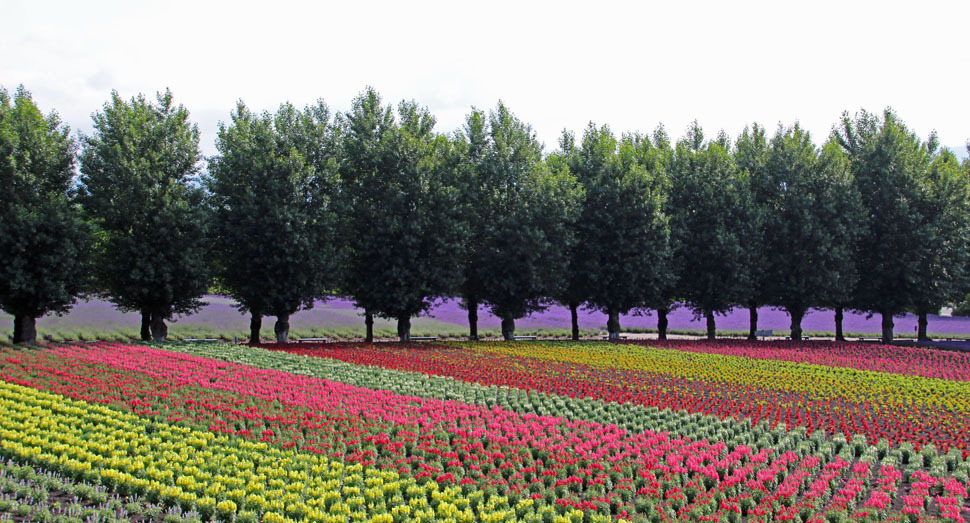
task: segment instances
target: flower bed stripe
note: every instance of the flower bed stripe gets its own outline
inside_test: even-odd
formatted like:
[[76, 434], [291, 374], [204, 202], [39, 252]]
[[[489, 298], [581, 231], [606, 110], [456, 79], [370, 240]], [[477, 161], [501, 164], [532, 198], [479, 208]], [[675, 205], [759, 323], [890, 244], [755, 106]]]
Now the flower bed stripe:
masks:
[[598, 343], [582, 344], [547, 342], [527, 343], [481, 343], [457, 344], [458, 347], [512, 356], [587, 365], [594, 367], [640, 371], [655, 375], [669, 375], [684, 379], [717, 383], [750, 384], [767, 389], [781, 389], [804, 394], [811, 397], [883, 399], [894, 402], [938, 406], [951, 410], [970, 411], [970, 383], [918, 376], [896, 374], [780, 360], [771, 360], [639, 345]]
[[838, 367], [966, 382], [970, 380], [970, 353], [923, 347], [823, 341], [760, 341], [752, 342], [744, 340], [622, 340], [615, 343], [637, 346], [672, 349], [681, 351], [746, 357], [767, 360], [796, 362], [831, 367]]
[[459, 487], [441, 487], [434, 481], [419, 482], [393, 473], [359, 465], [345, 466], [317, 455], [294, 452], [264, 444], [156, 422], [17, 385], [0, 382], [0, 452], [9, 457], [28, 461], [80, 478], [99, 481], [122, 493], [133, 492], [168, 506], [179, 505], [185, 510], [197, 510], [204, 519], [212, 518], [224, 521], [261, 519], [268, 522], [309, 521], [339, 522], [352, 521], [392, 522], [405, 520], [486, 521], [542, 520], [542, 512], [554, 510], [551, 506], [537, 513], [531, 501], [510, 507], [506, 498], [476, 491], [465, 496]]
[[[436, 346], [355, 346], [325, 345], [317, 347], [284, 346], [275, 349], [296, 353], [406, 371], [440, 375], [483, 384], [508, 386], [575, 397], [585, 397], [714, 415], [720, 418], [748, 418], [753, 423], [765, 421], [772, 425], [803, 426], [810, 432], [821, 429], [830, 434], [865, 435], [873, 445], [883, 440], [894, 446], [908, 440], [919, 447], [932, 443], [945, 452], [953, 446], [966, 455], [970, 447], [970, 434], [963, 428], [970, 423], [970, 412], [949, 406], [968, 404], [970, 396], [955, 392], [943, 401], [918, 398], [919, 386], [942, 380], [840, 369], [833, 370], [859, 374], [859, 394], [817, 392], [791, 391], [783, 387], [785, 372], [778, 371], [769, 384], [760, 385], [742, 382], [743, 359], [703, 354], [685, 354], [670, 350], [653, 350], [601, 343], [583, 345], [538, 343], [462, 345], [456, 348]], [[681, 369], [693, 358], [718, 358], [734, 365], [734, 380], [711, 381], [677, 374], [678, 365], [672, 364], [669, 373], [606, 366], [615, 347], [619, 351], [615, 359], [630, 368], [640, 355], [625, 356], [624, 351], [641, 351], [652, 355], [652, 368], [660, 368], [664, 358], [674, 361], [683, 357]], [[904, 380], [919, 380], [903, 393], [884, 384], [878, 390], [865, 381], [872, 376]], [[707, 370], [697, 370], [695, 374], [717, 370], [717, 361], [693, 361], [696, 367], [709, 366]], [[579, 362], [586, 354], [593, 363], [589, 365]], [[830, 376], [821, 381], [832, 383], [836, 380]], [[963, 387], [970, 384], [949, 382]], [[815, 368], [804, 364], [787, 364]]]

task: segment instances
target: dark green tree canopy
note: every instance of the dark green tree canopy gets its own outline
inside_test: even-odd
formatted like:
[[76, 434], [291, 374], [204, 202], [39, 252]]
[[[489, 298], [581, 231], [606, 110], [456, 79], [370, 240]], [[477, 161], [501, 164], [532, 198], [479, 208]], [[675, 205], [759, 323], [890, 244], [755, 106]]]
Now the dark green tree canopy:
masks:
[[648, 263], [652, 265], [652, 275], [649, 280], [642, 282], [640, 303], [639, 307], [655, 308], [661, 304], [666, 305], [670, 303], [670, 290], [674, 285], [675, 274], [671, 266], [672, 248], [670, 233], [669, 195], [671, 188], [671, 182], [667, 170], [673, 152], [669, 144], [663, 126], [658, 126], [654, 133], [652, 142], [646, 135], [635, 133], [625, 134], [621, 139], [618, 155], [624, 170], [634, 171], [639, 174], [635, 177], [646, 192], [647, 196], [639, 195], [643, 200], [644, 210], [649, 207], [651, 216], [640, 224], [647, 227], [640, 232], [648, 230], [653, 232], [648, 249], [652, 251]]
[[487, 224], [492, 218], [492, 212], [488, 205], [495, 184], [491, 181], [488, 160], [490, 141], [488, 115], [483, 111], [474, 109], [467, 116], [463, 132], [458, 134], [455, 141], [460, 157], [461, 176], [459, 178], [459, 187], [462, 192], [461, 203], [468, 229], [464, 250], [464, 261], [463, 268], [465, 273], [461, 287], [463, 296], [475, 300], [481, 299], [485, 287], [484, 274], [481, 269], [486, 262], [482, 244], [479, 240], [485, 235]]
[[[567, 306], [573, 311], [577, 311], [582, 306], [586, 307], [590, 298], [589, 290], [590, 286], [587, 280], [582, 261], [574, 252], [568, 258], [564, 274], [563, 282], [554, 298], [558, 302]], [[554, 172], [563, 172], [568, 171], [575, 176], [577, 175], [570, 169], [570, 163], [576, 155], [577, 149], [575, 142], [575, 136], [572, 131], [564, 130], [559, 140], [559, 150], [548, 155], [545, 160], [547, 169]], [[578, 217], [572, 225], [573, 240], [578, 245], [582, 240], [579, 235], [580, 222]], [[578, 339], [578, 324], [573, 326], [575, 330], [575, 338]], [[585, 193], [581, 204], [585, 207]]]
[[563, 152], [571, 172], [583, 186], [585, 193], [581, 214], [575, 225], [576, 246], [570, 254], [570, 284], [586, 297], [591, 306], [608, 314], [611, 334], [619, 332], [618, 315], [657, 301], [666, 280], [669, 261], [669, 227], [663, 209], [665, 198], [663, 176], [657, 156], [648, 140], [628, 137], [619, 143], [607, 126], [598, 128], [591, 123], [586, 130], [580, 147], [570, 147], [568, 138], [563, 138]]
[[81, 161], [82, 202], [89, 217], [101, 231], [96, 275], [101, 292], [121, 309], [150, 314], [155, 338], [165, 338], [164, 321], [175, 315], [195, 312], [202, 304], [200, 298], [209, 286], [211, 268], [206, 226], [207, 213], [197, 174], [199, 169], [199, 130], [190, 122], [187, 108], [174, 104], [172, 93], [167, 91], [158, 95], [154, 104], [141, 95], [126, 101], [115, 92], [102, 111], [94, 115], [94, 133], [84, 139]]
[[765, 259], [767, 268], [765, 278], [770, 303], [784, 307], [792, 317], [792, 337], [799, 338], [801, 334], [801, 319], [810, 308], [820, 304], [836, 302], [840, 283], [854, 278], [853, 244], [856, 238], [861, 214], [861, 200], [842, 164], [820, 154], [807, 131], [796, 124], [788, 128], [780, 127], [771, 141], [767, 165], [770, 191], [775, 197], [765, 201], [769, 211], [765, 216]]
[[477, 160], [466, 175], [474, 178], [473, 203], [480, 211], [481, 229], [471, 241], [477, 243], [477, 256], [466, 272], [483, 286], [482, 298], [495, 315], [503, 319], [506, 337], [511, 337], [516, 319], [543, 308], [544, 301], [560, 293], [572, 241], [571, 222], [578, 216], [583, 191], [574, 176], [564, 169], [553, 170], [542, 161], [542, 147], [536, 139], [531, 127], [520, 120], [501, 102], [496, 109], [489, 114], [486, 134], [482, 118], [474, 113], [469, 118], [469, 128], [476, 128], [481, 131], [470, 137], [468, 146]]
[[947, 149], [935, 150], [935, 141], [931, 140], [927, 147], [932, 157], [921, 181], [922, 189], [918, 202], [924, 220], [930, 225], [921, 243], [921, 263], [917, 275], [918, 287], [912, 298], [911, 307], [923, 317], [928, 312], [937, 310], [943, 305], [957, 300], [968, 292], [970, 255], [970, 178], [953, 153]]
[[[671, 174], [675, 152], [674, 148], [664, 126], [660, 124], [649, 137], [644, 135], [632, 134], [625, 137], [624, 141], [631, 144], [637, 152], [638, 161], [650, 171], [657, 174], [654, 177], [658, 184], [658, 190], [665, 195], [663, 212], [667, 219], [669, 230], [670, 226], [670, 218], [673, 212], [670, 196], [672, 191], [672, 181]], [[660, 289], [660, 294], [652, 297], [648, 296], [647, 306], [656, 310], [661, 314], [660, 323], [665, 322], [665, 315], [682, 300], [680, 295], [679, 272], [673, 266], [673, 255], [676, 250], [676, 243], [677, 239], [673, 234], [669, 234], [667, 247], [668, 255], [668, 262], [666, 276]]]
[[925, 220], [918, 204], [922, 178], [929, 164], [930, 156], [923, 142], [905, 126], [891, 110], [886, 110], [881, 117], [862, 110], [853, 120], [847, 113], [834, 137], [847, 153], [855, 183], [866, 211], [866, 234], [860, 239], [859, 264], [867, 270], [861, 271], [856, 293], [857, 306], [861, 309], [891, 315], [901, 313], [910, 303], [910, 296], [919, 291], [920, 283], [916, 276], [921, 267], [921, 245], [934, 226]]
[[750, 127], [746, 126], [735, 142], [734, 155], [739, 170], [746, 171], [750, 185], [750, 226], [745, 229], [751, 235], [745, 239], [749, 256], [746, 269], [749, 277], [749, 285], [744, 302], [749, 306], [759, 306], [770, 302], [767, 285], [770, 280], [767, 276], [769, 252], [770, 248], [765, 239], [767, 222], [771, 217], [773, 211], [771, 207], [778, 197], [778, 187], [774, 184], [768, 171], [769, 155], [769, 146], [765, 128], [756, 123]]
[[[34, 318], [50, 312], [65, 312], [83, 291], [104, 295], [123, 310], [142, 313], [142, 337], [165, 338], [165, 320], [197, 310], [213, 281], [253, 315], [256, 340], [263, 315], [277, 316], [277, 339], [285, 339], [289, 316], [327, 294], [349, 295], [365, 310], [370, 326], [374, 315], [397, 319], [403, 339], [409, 336], [410, 318], [427, 310], [436, 298], [460, 296], [468, 310], [471, 335], [476, 337], [477, 309], [482, 303], [502, 319], [504, 336], [512, 338], [515, 320], [558, 300], [574, 312], [582, 304], [608, 313], [610, 334], [619, 333], [619, 314], [656, 308], [662, 333], [671, 307], [683, 302], [708, 319], [709, 336], [714, 336], [714, 316], [740, 304], [750, 309], [753, 336], [759, 305], [778, 305], [791, 313], [796, 338], [800, 319], [810, 307], [835, 307], [837, 323], [845, 307], [882, 314], [884, 340], [893, 338], [893, 315], [917, 311], [923, 338], [927, 313], [970, 292], [970, 159], [961, 162], [932, 135], [924, 142], [892, 112], [846, 114], [820, 148], [800, 126], [780, 127], [771, 141], [761, 125], [746, 127], [734, 144], [724, 131], [707, 140], [697, 122], [675, 146], [661, 125], [649, 136], [633, 132], [618, 139], [608, 127], [590, 124], [580, 141], [565, 131], [558, 151], [546, 156], [531, 127], [501, 103], [489, 112], [472, 109], [462, 130], [448, 137], [435, 132], [435, 117], [413, 100], [387, 107], [373, 88], [360, 93], [349, 112], [333, 118], [323, 101], [300, 110], [285, 103], [274, 113], [254, 114], [241, 102], [219, 131], [217, 157], [210, 159], [208, 175], [200, 176], [199, 131], [169, 92], [124, 100], [115, 92], [94, 118], [94, 133], [81, 139], [82, 154], [55, 114], [43, 115], [22, 87], [13, 96], [0, 88], [0, 250], [6, 257], [0, 273], [0, 307], [16, 314], [15, 336], [35, 337]], [[80, 158], [81, 177], [74, 180], [75, 159]]]
[[217, 251], [220, 282], [243, 310], [258, 316], [267, 315], [285, 318], [299, 310], [312, 307], [314, 300], [333, 291], [338, 283], [340, 246], [337, 231], [338, 146], [339, 134], [326, 105], [321, 101], [300, 111], [290, 104], [282, 104], [276, 113], [254, 114], [240, 101], [229, 125], [220, 125], [216, 145], [219, 155], [211, 159], [206, 183], [213, 208], [213, 236]]
[[698, 313], [713, 318], [713, 313], [723, 313], [744, 300], [749, 286], [747, 270], [748, 256], [745, 238], [750, 237], [743, 228], [751, 226], [749, 218], [749, 182], [745, 173], [739, 170], [726, 146], [728, 141], [723, 135], [716, 141], [705, 141], [701, 128], [695, 123], [684, 138], [678, 142], [671, 164], [670, 222], [673, 247], [673, 266], [677, 272], [680, 285], [679, 295]]
[[383, 105], [377, 92], [369, 88], [354, 100], [353, 108], [343, 118], [343, 162], [341, 166], [342, 188], [346, 206], [343, 238], [348, 248], [343, 288], [364, 310], [382, 317], [398, 319], [402, 337], [407, 337], [410, 318], [428, 309], [435, 297], [457, 294], [461, 276], [461, 252], [464, 221], [459, 203], [460, 192], [455, 185], [458, 168], [457, 156], [449, 139], [433, 132], [435, 120], [427, 110], [412, 102], [402, 102], [395, 111]]
[[12, 98], [6, 90], [0, 88], [0, 188], [0, 251], [4, 260], [0, 265], [0, 308], [15, 316], [14, 341], [31, 343], [37, 338], [33, 320], [50, 312], [65, 314], [87, 288], [91, 242], [91, 233], [74, 201], [74, 161], [76, 146], [67, 126], [62, 124], [55, 112], [44, 116], [33, 101], [29, 92], [21, 86]]
[[45, 117], [35, 104], [30, 93], [21, 85], [12, 97], [5, 89], [0, 88], [0, 124], [2, 128], [0, 147], [3, 162], [0, 167], [4, 190], [0, 192], [0, 200], [6, 205], [24, 205], [53, 200], [61, 200], [73, 187], [76, 145], [70, 134], [69, 127], [61, 123], [59, 116], [53, 111]]
[[835, 270], [830, 272], [824, 299], [815, 305], [841, 307], [852, 304], [861, 268], [859, 252], [861, 239], [867, 234], [867, 218], [861, 195], [853, 178], [849, 159], [844, 150], [834, 138], [830, 137], [823, 145], [819, 153], [819, 169], [825, 185], [833, 191], [827, 196], [833, 207], [827, 214], [829, 221], [824, 227], [831, 231], [831, 248], [842, 253], [841, 261], [834, 261]]

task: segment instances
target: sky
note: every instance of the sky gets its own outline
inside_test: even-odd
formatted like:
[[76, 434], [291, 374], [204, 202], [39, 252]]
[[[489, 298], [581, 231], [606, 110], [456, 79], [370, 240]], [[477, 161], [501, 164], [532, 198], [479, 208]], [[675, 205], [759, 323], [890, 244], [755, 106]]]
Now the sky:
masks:
[[519, 118], [531, 124], [548, 153], [555, 149], [563, 128], [581, 134], [588, 123], [607, 124], [617, 134], [628, 131], [651, 132], [660, 122], [677, 139], [695, 118], [712, 138], [721, 128], [734, 138], [748, 123], [759, 122], [770, 130], [799, 121], [820, 144], [845, 111], [894, 109], [910, 129], [925, 137], [935, 129], [942, 143], [964, 157], [970, 133], [966, 31], [970, 13], [970, 2], [942, 1], [692, 1], [642, 2], [580, 1], [401, 2], [89, 1], [0, 0], [5, 27], [0, 33], [0, 85], [11, 91], [23, 83], [45, 113], [55, 109], [72, 129], [91, 134], [91, 114], [101, 109], [114, 89], [124, 98], [171, 89], [177, 102], [185, 105], [200, 128], [202, 153], [212, 156], [219, 121], [226, 121], [239, 99], [255, 110], [273, 110], [285, 100], [301, 106], [323, 99], [334, 111], [346, 111], [366, 85], [376, 87], [387, 104], [411, 98], [432, 110], [441, 133], [459, 129], [471, 107], [489, 110], [501, 99]]

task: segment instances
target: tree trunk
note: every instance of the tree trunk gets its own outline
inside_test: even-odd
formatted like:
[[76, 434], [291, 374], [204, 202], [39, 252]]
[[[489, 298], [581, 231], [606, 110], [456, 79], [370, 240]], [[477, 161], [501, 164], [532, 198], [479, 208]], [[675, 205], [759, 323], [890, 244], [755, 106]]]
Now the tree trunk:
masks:
[[712, 311], [706, 311], [705, 313], [707, 321], [707, 340], [716, 340], [716, 328], [714, 312]]
[[801, 325], [805, 312], [800, 309], [792, 309], [788, 311], [791, 318], [791, 339], [794, 341], [800, 341], [802, 338], [802, 329]]
[[407, 317], [402, 317], [398, 318], [397, 329], [398, 334], [400, 342], [410, 342], [410, 329], [411, 331], [410, 316]]
[[921, 307], [917, 309], [918, 317], [918, 322], [917, 341], [931, 341], [927, 334], [928, 320], [928, 312], [926, 308]]
[[657, 308], [658, 320], [658, 338], [661, 340], [666, 340], [669, 322], [668, 317], [669, 310], [666, 308]]
[[835, 309], [835, 341], [845, 341], [843, 329], [843, 324], [844, 312], [842, 307], [838, 306]]
[[36, 345], [37, 332], [36, 331], [36, 319], [32, 316], [21, 314], [16, 314], [14, 320], [13, 344], [19, 344]]
[[574, 342], [579, 340], [578, 309], [579, 303], [571, 302], [569, 305], [571, 317], [571, 338]]
[[168, 329], [166, 323], [165, 325], [164, 317], [159, 311], [153, 311], [151, 315], [150, 328], [152, 341], [161, 342], [166, 341]]
[[894, 333], [894, 324], [893, 315], [886, 311], [881, 311], [882, 321], [882, 341], [885, 343], [890, 343], [893, 341]]
[[251, 313], [250, 330], [250, 336], [249, 343], [254, 345], [258, 345], [261, 341], [261, 337], [262, 315], [257, 313]]
[[750, 304], [749, 307], [749, 329], [748, 340], [756, 340], [757, 338], [756, 334], [758, 325], [758, 308], [756, 304]]
[[284, 344], [282, 343], [287, 343], [290, 325], [289, 324], [289, 314], [282, 314], [278, 315], [274, 327], [274, 331], [277, 343]]
[[608, 308], [607, 312], [608, 316], [607, 327], [609, 340], [616, 340], [620, 339], [620, 328], [619, 313], [616, 309]]
[[365, 341], [367, 343], [373, 343], [374, 339], [373, 332], [373, 327], [374, 321], [373, 314], [369, 312], [365, 312], [365, 328], [366, 326]]
[[514, 318], [508, 317], [503, 317], [501, 322], [502, 334], [505, 341], [514, 341], [515, 323]]
[[151, 328], [151, 313], [149, 309], [143, 308], [141, 311], [141, 324], [140, 335], [142, 341], [151, 341], [152, 337]]
[[478, 300], [475, 298], [465, 298], [465, 302], [468, 312], [469, 334], [469, 338], [472, 340], [478, 340]]

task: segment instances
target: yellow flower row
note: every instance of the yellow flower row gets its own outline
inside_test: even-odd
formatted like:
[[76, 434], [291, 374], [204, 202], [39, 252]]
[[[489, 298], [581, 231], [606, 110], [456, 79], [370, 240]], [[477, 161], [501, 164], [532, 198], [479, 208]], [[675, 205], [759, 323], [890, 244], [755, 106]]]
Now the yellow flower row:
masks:
[[602, 368], [614, 368], [664, 374], [677, 378], [755, 386], [801, 393], [811, 397], [869, 401], [911, 405], [916, 404], [939, 406], [949, 410], [970, 411], [970, 382], [960, 382], [928, 377], [896, 374], [777, 360], [769, 360], [727, 355], [692, 352], [635, 345], [597, 343], [583, 344], [569, 344], [544, 342], [476, 343], [459, 344], [465, 348], [517, 357], [525, 357], [589, 365]]
[[[149, 500], [196, 510], [204, 516], [231, 522], [234, 514], [248, 512], [251, 521], [258, 517], [268, 523], [356, 521], [378, 523], [433, 521], [451, 523], [482, 521], [582, 521], [584, 514], [576, 509], [560, 515], [550, 506], [535, 507], [531, 499], [523, 499], [511, 507], [506, 497], [475, 490], [465, 495], [458, 486], [440, 487], [434, 480], [422, 483], [394, 472], [356, 464], [348, 466], [322, 456], [163, 423], [154, 423], [127, 413], [0, 381], [0, 454], [56, 470], [77, 478], [100, 482], [118, 492], [146, 496]], [[588, 521], [605, 523], [611, 520], [605, 515], [586, 515]]]

